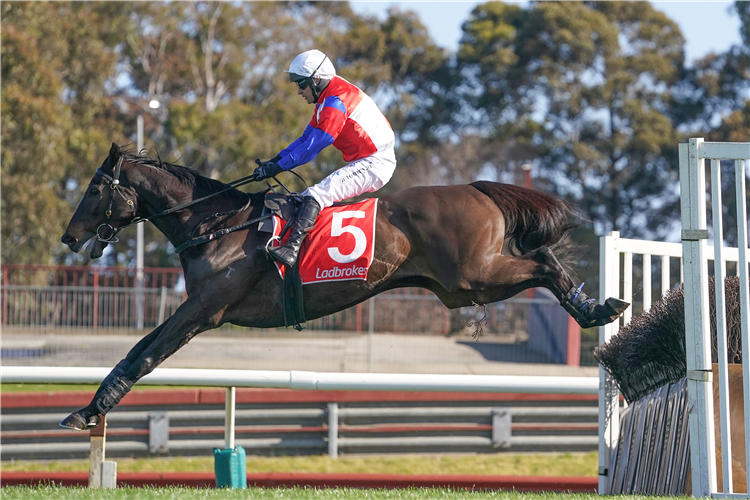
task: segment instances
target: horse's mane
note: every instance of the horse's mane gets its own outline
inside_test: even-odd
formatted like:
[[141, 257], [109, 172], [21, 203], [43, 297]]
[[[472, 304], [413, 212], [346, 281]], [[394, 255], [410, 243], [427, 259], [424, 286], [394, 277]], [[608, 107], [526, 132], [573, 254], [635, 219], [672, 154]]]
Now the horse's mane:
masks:
[[[137, 153], [122, 149], [121, 155], [125, 161], [134, 164], [141, 164], [150, 166], [163, 171], [173, 176], [181, 183], [188, 186], [210, 194], [227, 189], [230, 186], [218, 180], [211, 179], [203, 176], [190, 167], [178, 165], [166, 162], [161, 159], [157, 153], [156, 158], [143, 154]], [[233, 189], [227, 192], [238, 191]]]

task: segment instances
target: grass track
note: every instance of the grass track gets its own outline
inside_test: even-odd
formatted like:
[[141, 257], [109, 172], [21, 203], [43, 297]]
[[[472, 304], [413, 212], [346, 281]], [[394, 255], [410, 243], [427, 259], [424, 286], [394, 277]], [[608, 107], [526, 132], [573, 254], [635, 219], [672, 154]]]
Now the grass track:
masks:
[[[556, 453], [538, 454], [534, 453], [457, 455], [410, 455], [343, 457], [332, 459], [326, 456], [280, 457], [268, 457], [248, 456], [246, 466], [247, 472], [352, 473], [406, 474], [446, 474], [544, 476], [596, 476], [598, 465], [598, 452], [583, 453]], [[117, 459], [118, 472], [214, 472], [214, 457], [173, 457], [165, 458]], [[35, 472], [39, 471], [78, 472], [88, 471], [88, 460], [64, 460], [58, 461], [24, 461], [2, 462], [2, 471]]]
[[[344, 488], [337, 489], [267, 488], [253, 488], [245, 490], [223, 490], [170, 487], [166, 488], [121, 488], [110, 490], [79, 488], [67, 488], [50, 486], [31, 487], [6, 487], [1, 489], [2, 499], [13, 500], [41, 499], [58, 500], [125, 500], [148, 499], [188, 500], [209, 499], [286, 499], [295, 500], [318, 499], [349, 499], [353, 500], [366, 499], [401, 499], [430, 500], [434, 499], [459, 500], [505, 499], [510, 500], [594, 500], [602, 497], [586, 494], [536, 494], [512, 492], [472, 492], [460, 490], [440, 489], [421, 489], [371, 490]], [[623, 498], [632, 499], [647, 498], [642, 496], [612, 496], [611, 499]], [[671, 497], [686, 499], [690, 497]]]

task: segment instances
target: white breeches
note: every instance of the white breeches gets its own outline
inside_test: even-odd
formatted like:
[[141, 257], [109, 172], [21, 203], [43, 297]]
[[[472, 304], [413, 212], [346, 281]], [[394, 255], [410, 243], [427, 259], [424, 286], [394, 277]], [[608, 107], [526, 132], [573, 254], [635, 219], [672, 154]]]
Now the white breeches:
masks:
[[335, 171], [330, 174], [320, 182], [310, 187], [301, 194], [305, 196], [313, 196], [323, 209], [336, 202], [357, 196], [367, 192], [373, 192], [384, 186], [390, 179], [396, 167], [395, 155], [391, 152], [382, 152], [354, 161]]

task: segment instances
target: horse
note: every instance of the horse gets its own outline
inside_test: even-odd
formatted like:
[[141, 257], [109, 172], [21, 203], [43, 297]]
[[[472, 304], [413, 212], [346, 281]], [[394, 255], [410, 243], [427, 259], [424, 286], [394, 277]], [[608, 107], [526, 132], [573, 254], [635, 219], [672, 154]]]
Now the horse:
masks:
[[[225, 324], [265, 328], [285, 326], [283, 310], [283, 284], [274, 265], [256, 250], [270, 238], [252, 223], [260, 218], [267, 190], [251, 194], [200, 175], [189, 168], [125, 150], [113, 142], [108, 155], [94, 175], [61, 240], [76, 254], [91, 238], [90, 257], [96, 260], [123, 227], [149, 219], [178, 250], [188, 297], [173, 315], [140, 340], [103, 380], [89, 405], [67, 416], [59, 425], [81, 431], [96, 426], [136, 383], [198, 334]], [[413, 187], [378, 199], [373, 260], [365, 280], [315, 283], [303, 286], [304, 313], [307, 319], [319, 318], [352, 306], [386, 290], [402, 287], [421, 287], [432, 291], [449, 309], [501, 301], [531, 287], [547, 287], [583, 328], [614, 322], [630, 304], [612, 298], [599, 305], [579, 288], [552, 251], [564, 248], [566, 233], [578, 224], [571, 206], [555, 197], [520, 187], [490, 182], [476, 182], [469, 185]], [[200, 244], [191, 244], [199, 233], [204, 236]]]

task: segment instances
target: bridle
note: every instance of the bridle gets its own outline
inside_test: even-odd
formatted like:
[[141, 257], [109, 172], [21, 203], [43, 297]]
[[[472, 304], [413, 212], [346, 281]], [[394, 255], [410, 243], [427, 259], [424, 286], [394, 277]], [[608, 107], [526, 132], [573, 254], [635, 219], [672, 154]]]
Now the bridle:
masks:
[[[111, 176], [98, 167], [96, 173], [100, 174], [109, 184], [111, 194], [108, 202], [105, 221], [97, 227], [96, 236], [98, 240], [107, 243], [112, 243], [120, 241], [116, 237], [118, 233], [129, 226], [174, 213], [245, 184], [256, 181], [253, 174], [229, 183], [227, 188], [181, 205], [167, 209], [159, 213], [146, 217], [137, 217], [135, 203], [119, 190], [120, 185], [119, 178], [122, 169], [123, 157], [120, 156]], [[270, 213], [233, 227], [219, 230], [197, 238], [192, 234], [186, 242], [176, 247], [176, 252], [180, 253], [187, 248], [204, 243], [228, 233], [244, 228], [263, 219], [270, 218]], [[129, 222], [117, 229], [110, 223], [111, 219], [115, 193], [119, 194], [133, 210], [133, 215]], [[250, 206], [251, 200], [248, 194], [248, 201], [242, 208], [219, 214], [208, 216], [206, 220], [216, 217], [242, 211]], [[103, 229], [108, 229], [111, 233], [108, 237], [102, 233]]]
[[[123, 160], [121, 155], [113, 171], [113, 177], [98, 168], [96, 172], [103, 176], [105, 180], [109, 182], [110, 191], [110, 195], [106, 211], [105, 212], [106, 218], [104, 222], [97, 227], [96, 234], [98, 240], [103, 242], [110, 243], [118, 242], [120, 240], [115, 236], [123, 229], [137, 222], [136, 212], [133, 200], [128, 198], [118, 189], [120, 185], [119, 178], [121, 171]], [[112, 210], [115, 197], [116, 192], [125, 199], [128, 206], [133, 209], [133, 217], [129, 223], [117, 229], [113, 227], [111, 223]], [[108, 228], [111, 233], [109, 237], [105, 237], [102, 233], [102, 228]]]

